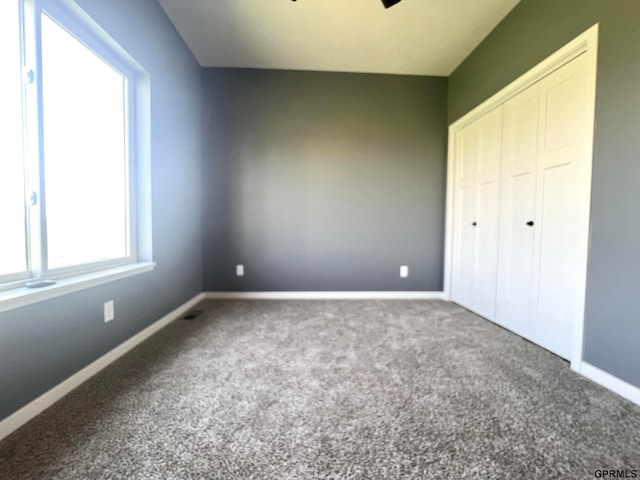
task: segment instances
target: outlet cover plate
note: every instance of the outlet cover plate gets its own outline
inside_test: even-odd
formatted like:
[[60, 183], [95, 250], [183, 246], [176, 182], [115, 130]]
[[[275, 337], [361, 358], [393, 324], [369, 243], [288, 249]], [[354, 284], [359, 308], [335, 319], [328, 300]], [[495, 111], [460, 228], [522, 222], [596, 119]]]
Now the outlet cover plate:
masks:
[[114, 302], [115, 301], [111, 300], [104, 303], [104, 322], [106, 323], [112, 321], [115, 317], [114, 306]]

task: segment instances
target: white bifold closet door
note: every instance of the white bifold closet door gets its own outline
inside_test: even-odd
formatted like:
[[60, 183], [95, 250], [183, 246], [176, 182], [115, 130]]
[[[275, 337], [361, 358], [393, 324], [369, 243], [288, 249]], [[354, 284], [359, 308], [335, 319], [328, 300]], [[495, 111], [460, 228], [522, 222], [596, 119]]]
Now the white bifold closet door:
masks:
[[585, 55], [580, 55], [556, 69], [502, 104], [457, 131], [454, 141], [454, 200], [451, 287], [451, 297], [454, 301], [565, 358], [571, 358], [574, 326], [583, 316], [581, 296], [584, 292], [589, 212], [590, 151], [587, 144], [589, 92], [587, 81]]
[[502, 116], [499, 108], [490, 112], [460, 132], [456, 139], [456, 150], [459, 154], [456, 166], [456, 203], [458, 207], [454, 230], [454, 255], [460, 260], [455, 264], [452, 279], [452, 295], [456, 302], [488, 318], [493, 318], [495, 309], [498, 244], [498, 227], [500, 180], [500, 167], [502, 128]]
[[577, 294], [586, 287], [581, 282], [585, 259], [581, 247], [588, 233], [589, 210], [588, 169], [584, 134], [585, 110], [587, 103], [587, 94], [584, 56], [580, 56], [560, 68], [503, 105], [504, 128], [502, 165], [499, 252], [495, 321], [564, 358], [571, 357], [572, 329], [581, 313]]

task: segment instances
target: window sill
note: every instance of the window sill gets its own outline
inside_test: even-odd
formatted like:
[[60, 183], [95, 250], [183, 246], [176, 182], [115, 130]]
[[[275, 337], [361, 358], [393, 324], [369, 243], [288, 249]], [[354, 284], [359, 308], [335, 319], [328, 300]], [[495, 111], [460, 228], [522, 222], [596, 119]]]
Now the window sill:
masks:
[[152, 271], [156, 264], [152, 262], [140, 262], [138, 263], [126, 265], [58, 280], [54, 285], [35, 289], [23, 287], [5, 291], [0, 293], [0, 313], [23, 307], [29, 305], [110, 282], [122, 279], [147, 272]]

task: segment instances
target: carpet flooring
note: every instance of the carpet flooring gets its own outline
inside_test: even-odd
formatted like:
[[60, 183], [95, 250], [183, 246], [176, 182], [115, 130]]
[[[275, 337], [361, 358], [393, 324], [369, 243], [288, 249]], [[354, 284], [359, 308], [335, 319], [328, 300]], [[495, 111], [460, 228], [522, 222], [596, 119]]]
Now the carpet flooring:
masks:
[[194, 320], [177, 320], [0, 443], [0, 479], [7, 479], [412, 479], [582, 479], [597, 478], [596, 469], [640, 470], [640, 408], [572, 372], [565, 361], [453, 304], [440, 301], [206, 301], [197, 308], [204, 312]]

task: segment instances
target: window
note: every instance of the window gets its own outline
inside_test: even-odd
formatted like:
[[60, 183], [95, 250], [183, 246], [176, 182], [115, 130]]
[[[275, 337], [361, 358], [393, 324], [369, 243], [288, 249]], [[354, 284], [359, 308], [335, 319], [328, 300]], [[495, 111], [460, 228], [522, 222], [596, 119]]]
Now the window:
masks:
[[137, 214], [139, 210], [136, 177], [140, 167], [140, 133], [136, 136], [142, 102], [138, 98], [146, 75], [130, 57], [70, 0], [7, 0], [0, 3], [0, 61], [3, 67], [0, 86], [0, 252], [0, 290], [49, 285], [58, 280], [138, 263], [139, 259]]
[[0, 224], [2, 228], [0, 238], [0, 278], [9, 279], [24, 278], [28, 267], [27, 251], [26, 212], [24, 197], [24, 167], [22, 159], [22, 139], [23, 123], [22, 119], [21, 68], [21, 59], [19, 13], [18, 3], [9, 1], [2, 4], [3, 11], [0, 17], [0, 38], [2, 45], [0, 61], [3, 67], [3, 73], [0, 77], [0, 125], [1, 144], [0, 161]]

